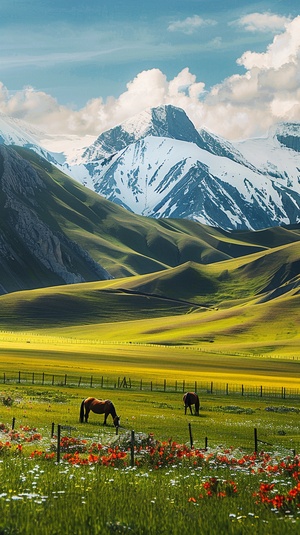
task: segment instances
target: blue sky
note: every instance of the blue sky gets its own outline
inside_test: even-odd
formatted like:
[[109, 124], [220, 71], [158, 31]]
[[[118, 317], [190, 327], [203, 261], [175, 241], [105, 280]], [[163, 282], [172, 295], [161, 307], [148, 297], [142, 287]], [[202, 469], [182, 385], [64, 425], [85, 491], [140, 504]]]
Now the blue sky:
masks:
[[[208, 106], [216, 105], [213, 87], [222, 85], [225, 90], [227, 81], [236, 76], [243, 77], [255, 67], [253, 63], [254, 54], [262, 55], [271, 47], [276, 35], [283, 35], [289, 23], [299, 17], [300, 9], [298, 0], [249, 1], [241, 0], [180, 0], [90, 0], [86, 1], [1, 0], [0, 19], [0, 111], [37, 123], [42, 116], [42, 126], [47, 114], [52, 129], [59, 128], [59, 119], [73, 125], [74, 134], [91, 134], [110, 126], [107, 116], [113, 110], [113, 122], [118, 123], [117, 106], [120, 111], [120, 121], [126, 119], [125, 102], [128, 108], [128, 115], [148, 105], [157, 105], [160, 91], [162, 103], [183, 104], [190, 116], [196, 105], [195, 98]], [[201, 124], [201, 117], [210, 129], [215, 125], [199, 105], [195, 113], [197, 122]], [[176, 99], [174, 92], [186, 94], [191, 87], [189, 105], [180, 98]], [[230, 135], [229, 129], [218, 133], [235, 137], [234, 127]], [[270, 85], [279, 83], [268, 72]], [[97, 113], [98, 124], [88, 115]], [[273, 70], [283, 67], [272, 65]], [[273, 121], [269, 118], [268, 127]], [[245, 90], [245, 99], [249, 98]], [[86, 105], [93, 100], [93, 105]]]

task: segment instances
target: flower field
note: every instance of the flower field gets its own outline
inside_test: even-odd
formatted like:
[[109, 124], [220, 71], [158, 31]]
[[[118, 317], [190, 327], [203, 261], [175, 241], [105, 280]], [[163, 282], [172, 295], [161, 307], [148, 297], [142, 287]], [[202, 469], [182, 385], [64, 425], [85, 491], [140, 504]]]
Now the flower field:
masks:
[[[0, 502], [0, 534], [67, 534], [98, 534], [125, 533], [138, 535], [147, 534], [250, 534], [297, 534], [300, 528], [300, 457], [265, 451], [247, 453], [239, 448], [212, 448], [202, 449], [181, 444], [173, 440], [159, 441], [151, 434], [138, 433], [133, 444], [127, 430], [115, 435], [111, 432], [105, 444], [90, 439], [64, 435], [59, 438], [55, 435], [50, 438], [48, 431], [22, 425], [17, 429], [11, 429], [5, 424], [0, 424], [0, 469], [1, 479]], [[56, 455], [58, 447], [60, 451], [59, 463]]]

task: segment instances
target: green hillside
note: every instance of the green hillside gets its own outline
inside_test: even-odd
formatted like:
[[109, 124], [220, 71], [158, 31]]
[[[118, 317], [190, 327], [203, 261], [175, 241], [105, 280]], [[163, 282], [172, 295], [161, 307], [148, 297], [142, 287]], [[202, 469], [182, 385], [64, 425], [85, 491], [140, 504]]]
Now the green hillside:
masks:
[[298, 350], [300, 343], [300, 317], [298, 313], [300, 303], [299, 246], [296, 242], [244, 257], [203, 266], [192, 262], [158, 272], [119, 279], [71, 285], [13, 293], [0, 298], [0, 330], [52, 332], [60, 336], [121, 342], [176, 345], [213, 346], [215, 350], [262, 352], [285, 351], [289, 353]]
[[[242, 348], [252, 352], [281, 350], [289, 352], [299, 348], [300, 226], [267, 229], [257, 232], [228, 232], [185, 220], [155, 220], [135, 215], [109, 202], [72, 180], [31, 151], [18, 148], [17, 153], [7, 150], [0, 170], [2, 174], [2, 208], [1, 227], [2, 251], [10, 251], [0, 257], [0, 283], [4, 289], [10, 281], [10, 293], [0, 296], [0, 330], [47, 332], [80, 338], [153, 344], [208, 346], [218, 348]], [[17, 180], [11, 188], [11, 206], [18, 206], [21, 214], [23, 209], [34, 232], [40, 226], [50, 230], [46, 244], [38, 238], [38, 245], [45, 253], [53, 242], [63, 269], [77, 271], [85, 282], [64, 284], [35, 253], [17, 231], [19, 227], [8, 224], [11, 216], [7, 208], [8, 193], [5, 184], [5, 161], [10, 161], [19, 179], [24, 179], [23, 191], [18, 192]], [[96, 271], [98, 267], [106, 270], [112, 278], [107, 280]], [[24, 168], [25, 175], [19, 176]]]
[[[135, 215], [108, 201], [71, 179], [33, 152], [22, 148], [16, 149], [25, 164], [29, 165], [38, 175], [46, 187], [35, 192], [35, 205], [34, 210], [37, 217], [51, 228], [56, 235], [64, 236], [74, 244], [78, 245], [115, 278], [139, 274], [151, 273], [191, 261], [202, 264], [208, 264], [242, 256], [265, 250], [276, 245], [300, 240], [300, 233], [295, 230], [270, 230], [263, 234], [251, 232], [246, 233], [228, 232], [208, 227], [195, 222], [182, 220], [156, 220]], [[23, 242], [22, 262], [24, 278], [26, 273], [32, 273], [29, 286], [25, 281], [22, 288], [20, 280], [15, 290], [34, 287], [34, 274], [39, 263], [34, 261], [31, 253], [30, 258]], [[35, 287], [62, 283], [44, 268], [42, 276], [37, 277]], [[79, 270], [87, 281], [99, 279], [84, 266], [78, 265], [79, 261], [78, 256], [73, 260], [73, 271]], [[70, 251], [66, 251], [66, 256], [70, 255]], [[27, 268], [24, 272], [24, 262]], [[18, 274], [19, 280], [21, 267]]]

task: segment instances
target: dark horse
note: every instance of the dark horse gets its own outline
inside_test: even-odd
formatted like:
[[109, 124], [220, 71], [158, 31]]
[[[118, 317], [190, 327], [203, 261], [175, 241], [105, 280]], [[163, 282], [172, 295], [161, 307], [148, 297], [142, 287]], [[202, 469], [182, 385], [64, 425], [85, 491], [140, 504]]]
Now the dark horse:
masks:
[[82, 401], [80, 409], [80, 422], [83, 423], [85, 418], [85, 422], [88, 422], [89, 413], [91, 411], [97, 414], [104, 414], [104, 420], [103, 425], [106, 425], [107, 416], [111, 415], [114, 423], [115, 427], [119, 426], [120, 417], [117, 416], [115, 408], [113, 403], [109, 400], [99, 400], [93, 397], [89, 397]]
[[185, 415], [187, 411], [188, 406], [192, 415], [193, 414], [191, 405], [195, 405], [195, 415], [199, 416], [199, 413], [200, 403], [198, 395], [194, 392], [188, 392], [183, 395], [183, 400], [185, 407]]

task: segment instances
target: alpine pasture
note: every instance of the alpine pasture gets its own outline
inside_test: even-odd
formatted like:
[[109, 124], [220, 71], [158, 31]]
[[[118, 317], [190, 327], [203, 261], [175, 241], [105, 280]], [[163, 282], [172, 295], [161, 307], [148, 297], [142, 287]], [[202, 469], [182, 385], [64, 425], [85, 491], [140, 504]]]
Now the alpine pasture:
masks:
[[[203, 323], [195, 321], [196, 314], [122, 322], [76, 326], [65, 325], [62, 318], [57, 326], [40, 325], [40, 329], [25, 329], [16, 321], [14, 330], [1, 331], [1, 422], [0, 465], [2, 484], [0, 503], [2, 533], [85, 534], [133, 533], [138, 534], [230, 533], [293, 534], [299, 531], [299, 454], [300, 449], [299, 416], [299, 363], [295, 344], [274, 344], [266, 355], [267, 342], [252, 341], [252, 335], [241, 343], [223, 342], [224, 333], [218, 344], [204, 340], [213, 314], [231, 328], [230, 314], [218, 311], [201, 312]], [[103, 416], [91, 413], [88, 424], [78, 422], [81, 401], [90, 395], [113, 401], [122, 422], [117, 435], [111, 419], [103, 426]], [[184, 415], [183, 388], [192, 389], [199, 384], [200, 416]], [[247, 385], [263, 387], [263, 396], [245, 395]], [[210, 391], [212, 381], [215, 386], [229, 384], [229, 394]], [[57, 460], [57, 425], [62, 425], [60, 460]], [[135, 431], [134, 460], [132, 464], [130, 436]], [[282, 398], [282, 387], [295, 396]], [[201, 331], [202, 342], [191, 344]], [[255, 428], [259, 441], [256, 453], [254, 438]], [[97, 386], [87, 384], [92, 376]], [[42, 373], [48, 379], [42, 384]], [[127, 378], [126, 386], [119, 381]]]
[[[262, 248], [241, 258], [233, 258], [204, 266], [190, 262], [153, 273], [112, 280], [13, 292], [0, 297], [0, 385], [2, 402], [0, 406], [0, 467], [2, 484], [0, 498], [0, 531], [6, 534], [102, 534], [119, 533], [146, 534], [278, 534], [299, 532], [300, 475], [299, 388], [300, 366], [298, 244], [298, 231], [272, 233], [274, 239], [287, 234], [291, 243]], [[122, 425], [116, 430], [110, 417], [103, 427], [103, 416], [91, 413], [88, 423], [79, 423], [80, 404], [89, 396], [112, 400]], [[200, 396], [200, 416], [184, 414], [183, 393], [196, 390]], [[265, 233], [255, 236], [264, 243]]]

